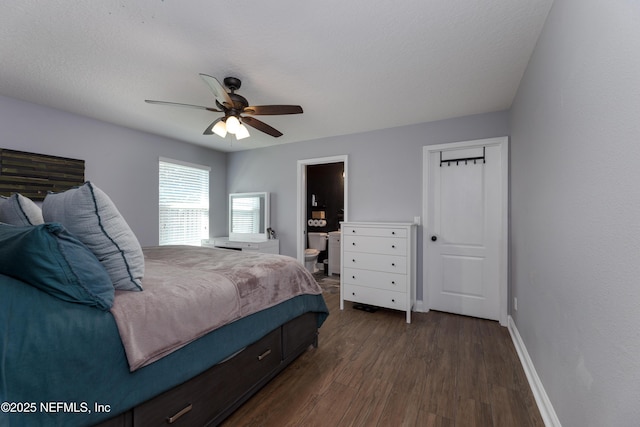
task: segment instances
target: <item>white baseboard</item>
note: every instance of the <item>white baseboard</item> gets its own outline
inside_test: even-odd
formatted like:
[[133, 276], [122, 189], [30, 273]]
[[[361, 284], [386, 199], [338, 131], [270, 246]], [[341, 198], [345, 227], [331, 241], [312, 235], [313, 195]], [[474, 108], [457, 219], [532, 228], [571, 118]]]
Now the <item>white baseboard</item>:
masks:
[[537, 373], [515, 324], [512, 317], [508, 315], [508, 329], [524, 370], [543, 420], [546, 427], [562, 427], [559, 420]]

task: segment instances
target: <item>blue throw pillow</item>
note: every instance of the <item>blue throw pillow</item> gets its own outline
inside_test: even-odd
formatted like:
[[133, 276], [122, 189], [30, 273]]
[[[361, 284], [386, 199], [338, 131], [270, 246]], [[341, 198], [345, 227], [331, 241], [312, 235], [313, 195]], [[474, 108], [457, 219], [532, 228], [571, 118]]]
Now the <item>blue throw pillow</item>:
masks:
[[16, 226], [0, 223], [0, 273], [16, 278], [63, 300], [93, 306], [105, 311], [109, 310], [113, 304], [114, 296], [114, 287], [106, 270], [91, 251], [60, 224], [56, 223], [47, 223], [36, 226]]

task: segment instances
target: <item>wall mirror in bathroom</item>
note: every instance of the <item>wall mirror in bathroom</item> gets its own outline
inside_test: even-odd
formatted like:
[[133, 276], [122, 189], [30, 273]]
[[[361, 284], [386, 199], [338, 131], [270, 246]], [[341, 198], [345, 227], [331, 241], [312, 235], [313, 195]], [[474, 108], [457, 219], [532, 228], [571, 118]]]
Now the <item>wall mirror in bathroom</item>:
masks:
[[267, 230], [270, 226], [269, 211], [269, 192], [254, 192], [252, 193], [233, 193], [229, 195], [229, 240], [236, 241], [262, 241], [270, 239]]

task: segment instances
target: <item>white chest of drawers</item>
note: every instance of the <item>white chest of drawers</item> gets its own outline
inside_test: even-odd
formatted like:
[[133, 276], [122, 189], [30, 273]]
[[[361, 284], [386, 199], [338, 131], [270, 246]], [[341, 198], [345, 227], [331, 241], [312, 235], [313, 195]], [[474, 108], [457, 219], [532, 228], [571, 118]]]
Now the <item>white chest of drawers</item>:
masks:
[[340, 308], [344, 310], [344, 301], [351, 301], [381, 307], [406, 311], [406, 322], [411, 323], [411, 311], [415, 301], [416, 275], [416, 240], [417, 226], [412, 223], [343, 222], [342, 227], [341, 252], [341, 277]]

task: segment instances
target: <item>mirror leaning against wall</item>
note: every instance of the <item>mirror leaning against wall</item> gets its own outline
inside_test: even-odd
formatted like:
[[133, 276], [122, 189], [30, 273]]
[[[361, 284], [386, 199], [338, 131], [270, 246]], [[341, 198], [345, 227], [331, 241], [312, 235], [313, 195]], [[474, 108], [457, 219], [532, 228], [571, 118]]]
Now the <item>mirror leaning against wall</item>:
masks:
[[269, 196], [269, 192], [254, 192], [252, 193], [233, 193], [229, 195], [229, 240], [234, 241], [264, 241], [270, 239]]

